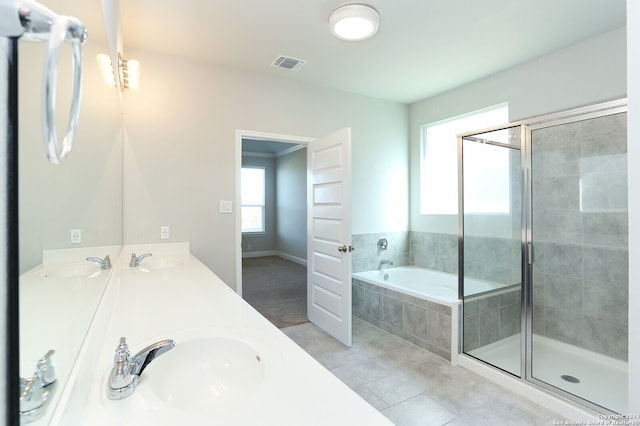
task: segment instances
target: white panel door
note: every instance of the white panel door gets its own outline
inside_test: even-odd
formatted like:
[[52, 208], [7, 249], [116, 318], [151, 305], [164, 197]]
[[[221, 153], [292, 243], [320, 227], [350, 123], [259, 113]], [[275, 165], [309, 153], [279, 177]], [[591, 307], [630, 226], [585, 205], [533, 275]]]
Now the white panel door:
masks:
[[308, 211], [307, 244], [307, 312], [310, 321], [347, 346], [352, 346], [352, 332], [351, 253], [353, 249], [351, 245], [351, 129], [347, 128], [310, 142], [307, 148]]

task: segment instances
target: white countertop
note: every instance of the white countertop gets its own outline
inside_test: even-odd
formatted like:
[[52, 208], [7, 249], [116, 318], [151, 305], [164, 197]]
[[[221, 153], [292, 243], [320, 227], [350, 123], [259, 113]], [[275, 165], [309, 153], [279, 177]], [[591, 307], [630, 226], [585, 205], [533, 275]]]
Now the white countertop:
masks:
[[20, 278], [20, 349], [20, 377], [27, 379], [33, 376], [37, 362], [50, 348], [55, 351], [51, 357], [56, 379], [55, 390], [46, 404], [43, 416], [29, 424], [35, 426], [48, 424], [52, 409], [56, 405], [62, 391], [66, 384], [68, 375], [72, 369], [78, 352], [111, 273], [111, 270], [101, 270], [97, 264], [88, 262], [84, 259], [90, 256], [103, 257], [107, 254], [117, 259], [121, 246], [102, 246], [73, 249], [43, 250], [43, 263], [22, 274]]
[[[223, 425], [386, 425], [393, 424], [345, 385], [257, 312], [200, 262], [188, 253], [184, 245], [159, 244], [143, 246], [125, 246], [95, 319], [73, 375], [74, 386], [66, 390], [63, 400], [54, 414], [52, 424], [129, 425], [151, 425], [200, 424]], [[259, 348], [264, 358], [265, 378], [260, 388], [233, 405], [202, 409], [181, 409], [166, 405], [150, 391], [154, 363], [149, 364], [132, 396], [121, 400], [109, 400], [106, 395], [106, 380], [113, 363], [114, 351], [121, 336], [125, 336], [133, 354], [153, 341], [174, 339], [178, 348], [181, 341], [196, 336], [230, 335], [250, 342]], [[127, 267], [131, 253], [153, 252], [153, 256], [142, 262], [139, 268]], [[158, 369], [166, 367], [158, 361]]]

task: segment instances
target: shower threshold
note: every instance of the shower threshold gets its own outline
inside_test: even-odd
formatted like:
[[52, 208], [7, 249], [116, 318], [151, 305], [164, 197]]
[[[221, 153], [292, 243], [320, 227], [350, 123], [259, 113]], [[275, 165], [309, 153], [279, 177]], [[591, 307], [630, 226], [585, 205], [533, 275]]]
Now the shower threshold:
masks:
[[[612, 411], [623, 414], [628, 412], [628, 363], [623, 361], [538, 335], [534, 335], [532, 351], [532, 377], [560, 389]], [[520, 369], [520, 336], [519, 334], [467, 352], [472, 356], [489, 363], [518, 376]]]

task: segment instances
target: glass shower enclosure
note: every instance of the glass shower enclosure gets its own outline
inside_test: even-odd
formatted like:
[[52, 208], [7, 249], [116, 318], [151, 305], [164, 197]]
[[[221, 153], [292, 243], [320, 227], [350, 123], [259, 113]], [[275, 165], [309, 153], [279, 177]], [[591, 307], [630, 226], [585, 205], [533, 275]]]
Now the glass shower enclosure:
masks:
[[460, 297], [463, 301], [463, 326], [461, 352], [543, 389], [597, 411], [623, 413], [627, 412], [628, 280], [628, 252], [626, 100], [619, 100], [536, 118], [459, 136], [459, 263]]

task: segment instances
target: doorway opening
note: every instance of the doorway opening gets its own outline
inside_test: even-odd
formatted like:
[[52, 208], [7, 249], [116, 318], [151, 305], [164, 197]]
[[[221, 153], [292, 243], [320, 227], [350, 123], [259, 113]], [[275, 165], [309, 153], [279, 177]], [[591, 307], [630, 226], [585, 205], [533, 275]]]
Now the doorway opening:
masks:
[[[312, 139], [238, 130], [237, 141], [238, 154], [237, 193], [238, 252], [236, 256], [237, 292], [250, 304], [271, 322], [279, 328], [307, 322], [307, 259], [306, 228], [307, 224], [306, 143]], [[254, 180], [251, 175], [263, 178]]]
[[[306, 189], [306, 196], [297, 197], [306, 201], [305, 209], [306, 225], [301, 225], [299, 230], [290, 232], [294, 227], [295, 220], [281, 220], [281, 230], [286, 228], [289, 236], [305, 237], [306, 253], [293, 256], [307, 261], [307, 316], [310, 321], [345, 345], [352, 346], [352, 300], [351, 253], [354, 249], [351, 243], [351, 128], [345, 128], [316, 139], [259, 133], [240, 130], [236, 130], [236, 200], [241, 200], [241, 181], [243, 140], [255, 140], [263, 143], [278, 142], [302, 144], [306, 147], [304, 177], [290, 179]], [[236, 292], [243, 296], [242, 245], [243, 238], [241, 208], [236, 208], [235, 218], [236, 228], [235, 248], [236, 252]], [[281, 249], [276, 248], [276, 252], [284, 253], [283, 246], [293, 242], [280, 238]], [[255, 220], [250, 228], [259, 228]], [[279, 197], [289, 201], [294, 196]]]

